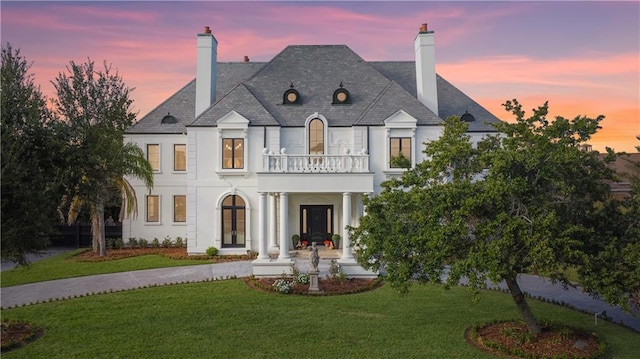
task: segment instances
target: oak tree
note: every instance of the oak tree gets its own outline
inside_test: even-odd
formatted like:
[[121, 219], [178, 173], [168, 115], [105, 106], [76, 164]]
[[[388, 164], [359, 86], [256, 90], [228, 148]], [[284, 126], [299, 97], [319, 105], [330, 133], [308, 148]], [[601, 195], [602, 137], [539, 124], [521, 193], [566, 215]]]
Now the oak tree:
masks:
[[34, 77], [29, 72], [31, 65], [20, 53], [20, 49], [15, 49], [8, 43], [2, 47], [0, 114], [1, 140], [1, 195], [2, 257], [22, 265], [28, 264], [27, 253], [35, 253], [45, 248], [56, 223], [56, 209], [61, 193], [61, 170], [66, 167], [64, 163], [64, 128], [52, 115], [48, 109], [45, 97], [34, 83]]
[[[604, 204], [613, 204], [606, 180], [613, 178], [613, 172], [595, 151], [584, 151], [581, 146], [598, 130], [603, 117], [592, 118], [578, 116], [571, 120], [560, 117], [548, 120], [548, 103], [535, 109], [529, 118], [517, 100], [505, 102], [504, 107], [514, 115], [516, 122], [495, 124], [500, 135], [487, 137], [474, 145], [466, 132], [467, 124], [454, 117], [446, 120], [443, 136], [427, 144], [424, 151], [427, 159], [408, 170], [400, 177], [386, 181], [380, 194], [363, 200], [367, 214], [361, 218], [359, 226], [351, 229], [358, 261], [363, 266], [374, 270], [385, 269], [390, 284], [405, 294], [412, 282], [440, 282], [444, 279], [447, 285], [457, 284], [464, 278], [473, 290], [485, 287], [488, 281], [505, 283], [523, 319], [532, 333], [539, 333], [541, 329], [518, 283], [520, 273], [538, 274], [568, 285], [567, 269], [571, 267], [592, 268], [602, 248], [619, 251], [625, 250], [608, 237], [600, 221]], [[611, 302], [623, 303], [626, 295], [640, 284], [620, 275], [620, 284], [603, 279], [586, 289], [604, 296]], [[627, 269], [638, 270], [637, 251], [629, 256]], [[594, 247], [596, 241], [605, 241], [598, 246]]]

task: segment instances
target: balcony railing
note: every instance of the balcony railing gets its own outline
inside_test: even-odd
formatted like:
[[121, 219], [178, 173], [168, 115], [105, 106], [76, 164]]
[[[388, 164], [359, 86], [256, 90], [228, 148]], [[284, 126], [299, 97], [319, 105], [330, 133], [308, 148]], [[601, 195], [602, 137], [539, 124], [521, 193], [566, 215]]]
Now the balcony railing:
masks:
[[263, 168], [265, 172], [298, 173], [346, 173], [369, 172], [369, 154], [359, 154], [353, 155], [349, 154], [343, 155], [300, 155], [278, 154], [263, 154]]

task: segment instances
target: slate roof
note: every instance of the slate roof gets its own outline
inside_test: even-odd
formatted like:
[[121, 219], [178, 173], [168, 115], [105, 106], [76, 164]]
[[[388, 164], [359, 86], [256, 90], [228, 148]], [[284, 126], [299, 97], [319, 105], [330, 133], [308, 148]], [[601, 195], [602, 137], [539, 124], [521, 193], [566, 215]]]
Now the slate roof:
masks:
[[[461, 116], [466, 112], [472, 114], [476, 121], [469, 122], [468, 132], [487, 132], [496, 130], [489, 124], [501, 121], [499, 119], [475, 101], [439, 75], [437, 75], [438, 107], [439, 116], [442, 120], [454, 115]], [[391, 80], [401, 85], [414, 99], [417, 95], [417, 90], [415, 78], [415, 62], [411, 61], [394, 61], [390, 62], [370, 62], [371, 65]]]
[[[461, 115], [468, 111], [477, 120], [469, 123], [469, 131], [495, 131], [488, 123], [500, 121], [485, 109], [441, 77], [437, 77], [439, 109], [439, 117], [416, 99], [415, 63], [411, 61], [397, 62], [367, 62], [345, 45], [293, 45], [286, 48], [267, 63], [218, 63], [217, 101], [194, 120], [195, 104], [195, 79], [189, 83], [131, 127], [126, 133], [184, 133], [187, 126], [216, 126], [216, 122], [233, 109], [250, 120], [250, 126], [269, 126], [302, 127], [309, 115], [317, 112], [326, 118], [330, 126], [383, 126], [386, 118], [402, 109], [417, 119], [417, 125], [441, 125], [443, 119], [451, 115]], [[332, 104], [332, 95], [341, 82], [351, 95], [351, 104]], [[301, 104], [282, 105], [284, 92], [292, 85], [300, 94]], [[176, 124], [162, 124], [161, 119], [169, 113], [177, 119]]]

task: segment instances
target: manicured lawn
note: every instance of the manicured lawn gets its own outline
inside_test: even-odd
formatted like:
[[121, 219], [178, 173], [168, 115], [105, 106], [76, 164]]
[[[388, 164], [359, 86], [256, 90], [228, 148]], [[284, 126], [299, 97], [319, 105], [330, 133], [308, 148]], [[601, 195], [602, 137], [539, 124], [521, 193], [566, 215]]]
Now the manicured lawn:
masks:
[[212, 263], [200, 260], [178, 259], [172, 259], [159, 255], [148, 255], [101, 262], [80, 262], [69, 258], [85, 249], [81, 249], [40, 260], [32, 263], [28, 266], [1, 272], [1, 287], [5, 287], [29, 283], [58, 279], [91, 275], [138, 270], [167, 267], [206, 264]]
[[[514, 305], [509, 295], [491, 291], [482, 292], [479, 302], [471, 302], [469, 290], [458, 287], [446, 290], [436, 286], [414, 286], [406, 297], [400, 297], [388, 285], [374, 291], [352, 295], [324, 297], [295, 296], [253, 291], [241, 279], [224, 281], [159, 287], [107, 294], [11, 309], [2, 311], [2, 318], [27, 320], [46, 329], [44, 336], [25, 347], [2, 355], [9, 358], [284, 358], [492, 358], [465, 342], [464, 330], [472, 324], [498, 319], [518, 318]], [[550, 304], [531, 301], [533, 312], [542, 319], [552, 320], [596, 332], [610, 344], [609, 356], [615, 358], [637, 358], [640, 334], [609, 323], [594, 325], [592, 316]]]

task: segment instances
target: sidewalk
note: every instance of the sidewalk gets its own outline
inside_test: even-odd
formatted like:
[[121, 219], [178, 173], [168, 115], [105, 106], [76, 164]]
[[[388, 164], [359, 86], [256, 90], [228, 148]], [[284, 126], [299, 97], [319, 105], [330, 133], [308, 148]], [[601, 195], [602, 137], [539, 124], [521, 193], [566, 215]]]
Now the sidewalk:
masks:
[[[249, 276], [252, 270], [250, 261], [234, 262], [163, 268], [71, 278], [35, 283], [3, 288], [1, 292], [1, 305], [3, 309], [26, 304], [33, 304], [54, 299], [63, 299], [76, 296], [134, 289], [150, 286], [191, 282], [196, 282]], [[563, 302], [578, 310], [590, 313], [601, 313], [605, 310], [607, 316], [613, 321], [624, 325], [640, 332], [640, 316], [634, 316], [601, 300], [594, 299], [579, 289], [569, 287], [566, 291], [560, 284], [553, 284], [548, 279], [531, 275], [521, 275], [518, 280], [522, 290], [534, 297], [540, 297], [558, 302]], [[319, 264], [320, 278], [326, 277], [329, 269], [330, 259], [321, 259]], [[308, 260], [302, 259], [297, 261], [297, 268], [302, 272], [307, 272], [309, 268]], [[597, 319], [602, 320], [601, 316]]]

